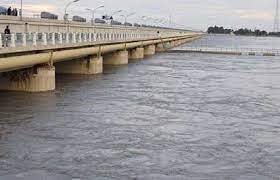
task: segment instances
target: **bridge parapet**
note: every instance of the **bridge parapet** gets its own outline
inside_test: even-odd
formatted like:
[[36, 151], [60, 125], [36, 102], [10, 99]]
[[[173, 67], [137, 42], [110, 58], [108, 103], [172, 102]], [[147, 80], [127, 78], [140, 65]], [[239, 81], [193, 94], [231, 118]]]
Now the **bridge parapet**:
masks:
[[3, 31], [8, 25], [12, 33], [11, 35], [0, 34], [0, 48], [8, 48], [27, 47], [42, 46], [61, 44], [77, 43], [90, 42], [111, 41], [130, 40], [160, 38], [164, 38], [174, 36], [182, 36], [192, 32], [187, 30], [167, 28], [151, 27], [134, 27], [122, 25], [118, 25], [98, 24], [93, 25], [89, 23], [73, 22], [67, 22], [60, 20], [53, 20], [34, 18], [23, 18], [22, 21], [19, 17], [9, 16], [0, 16], [0, 32]]

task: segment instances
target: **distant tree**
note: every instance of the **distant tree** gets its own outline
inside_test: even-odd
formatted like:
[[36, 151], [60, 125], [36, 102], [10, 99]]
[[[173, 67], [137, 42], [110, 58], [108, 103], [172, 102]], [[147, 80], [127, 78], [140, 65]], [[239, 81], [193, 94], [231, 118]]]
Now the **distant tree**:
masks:
[[234, 33], [236, 35], [253, 36], [280, 36], [280, 32], [278, 33], [272, 33], [274, 32], [268, 33], [267, 31], [263, 30], [261, 30], [257, 29], [253, 31], [251, 29], [245, 28], [241, 28], [237, 30], [227, 29], [222, 26], [221, 27], [217, 26], [212, 26], [208, 28], [207, 32], [210, 34], [229, 34]]
[[207, 31], [209, 34], [229, 34], [234, 31], [231, 29], [226, 29], [223, 27], [213, 26], [215, 27], [209, 27]]
[[270, 36], [279, 37], [280, 37], [280, 32], [270, 32], [268, 35]]

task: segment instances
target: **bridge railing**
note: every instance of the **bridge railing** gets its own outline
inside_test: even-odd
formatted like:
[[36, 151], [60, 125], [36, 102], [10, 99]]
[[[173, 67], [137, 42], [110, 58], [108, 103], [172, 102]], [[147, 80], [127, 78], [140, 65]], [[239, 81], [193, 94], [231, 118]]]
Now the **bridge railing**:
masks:
[[78, 32], [64, 33], [57, 33], [31, 32], [29, 33], [14, 33], [7, 35], [0, 33], [0, 49], [26, 47], [47, 46], [52, 45], [75, 44], [80, 43], [93, 42], [112, 41], [133, 40], [149, 38], [157, 38], [161, 36], [152, 33], [148, 34], [140, 33], [82, 33]]

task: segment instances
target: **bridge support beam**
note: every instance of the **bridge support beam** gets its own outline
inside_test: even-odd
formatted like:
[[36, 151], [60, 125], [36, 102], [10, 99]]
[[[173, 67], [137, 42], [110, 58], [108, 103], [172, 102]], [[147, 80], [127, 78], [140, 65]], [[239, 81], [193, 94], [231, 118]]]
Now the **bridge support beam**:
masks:
[[147, 45], [149, 46], [145, 46], [144, 49], [144, 55], [147, 56], [151, 56], [155, 54], [156, 52], [156, 46], [154, 45]]
[[144, 57], [144, 48], [138, 48], [140, 47], [133, 49], [132, 48], [129, 52], [129, 59], [143, 59]]
[[48, 65], [43, 65], [21, 70], [8, 72], [0, 74], [0, 90], [22, 91], [27, 92], [41, 92], [55, 90], [55, 67], [52, 67]]
[[61, 62], [55, 64], [56, 69], [56, 73], [67, 74], [81, 74], [88, 75], [99, 74], [103, 72], [103, 57], [99, 57], [89, 56], [88, 57], [69, 61]]
[[118, 51], [108, 54], [103, 55], [104, 59], [103, 64], [106, 65], [123, 65], [128, 64], [128, 51], [124, 50], [122, 51]]

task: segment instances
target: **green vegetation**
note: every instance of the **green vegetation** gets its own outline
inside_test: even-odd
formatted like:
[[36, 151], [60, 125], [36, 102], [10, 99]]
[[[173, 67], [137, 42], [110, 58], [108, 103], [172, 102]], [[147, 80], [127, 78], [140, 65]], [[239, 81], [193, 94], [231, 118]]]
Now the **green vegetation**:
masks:
[[236, 30], [231, 29], [227, 29], [223, 27], [213, 26], [215, 27], [209, 27], [207, 31], [210, 34], [232, 34], [232, 33], [236, 35], [253, 36], [279, 36], [280, 38], [280, 32], [278, 33], [272, 32], [268, 33], [267, 31], [263, 30], [255, 29], [257, 30], [246, 29], [248, 28], [243, 28]]

